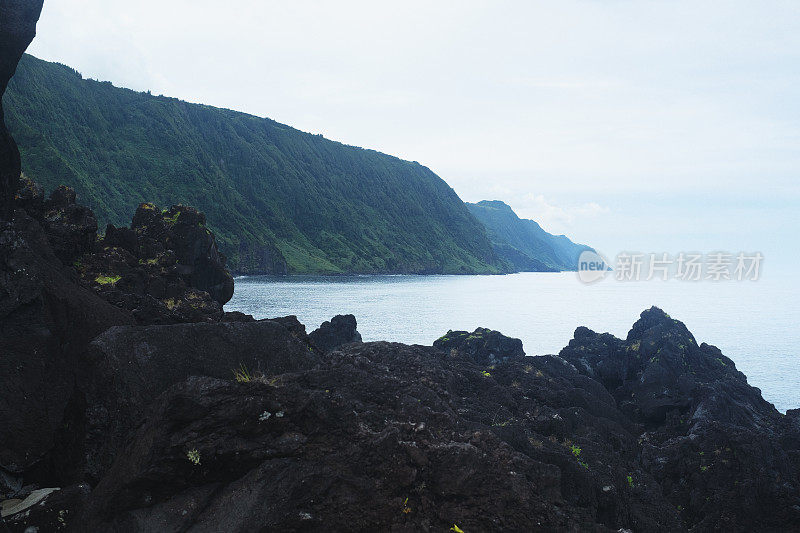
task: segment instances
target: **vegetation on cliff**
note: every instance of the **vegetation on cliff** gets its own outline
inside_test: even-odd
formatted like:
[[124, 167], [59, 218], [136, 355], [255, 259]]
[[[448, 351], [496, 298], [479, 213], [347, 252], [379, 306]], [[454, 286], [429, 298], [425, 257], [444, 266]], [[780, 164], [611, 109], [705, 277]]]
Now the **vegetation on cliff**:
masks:
[[592, 249], [587, 246], [574, 243], [564, 235], [553, 235], [547, 232], [534, 220], [520, 219], [508, 205], [501, 201], [482, 201], [474, 204], [467, 204], [470, 211], [486, 228], [495, 251], [502, 261], [506, 262], [508, 270], [525, 271], [549, 271], [576, 270], [581, 252]]
[[84, 79], [73, 69], [25, 55], [5, 96], [7, 123], [21, 150], [24, 171], [49, 190], [68, 183], [95, 213], [102, 229], [105, 223], [124, 224], [140, 203], [193, 205], [206, 213], [222, 251], [228, 256], [232, 269], [243, 272], [301, 273], [320, 272], [494, 273], [503, 270], [504, 264], [498, 260], [482, 225], [471, 215], [456, 193], [427, 167], [370, 150], [344, 145], [265, 119], [241, 113], [118, 88], [109, 83]]

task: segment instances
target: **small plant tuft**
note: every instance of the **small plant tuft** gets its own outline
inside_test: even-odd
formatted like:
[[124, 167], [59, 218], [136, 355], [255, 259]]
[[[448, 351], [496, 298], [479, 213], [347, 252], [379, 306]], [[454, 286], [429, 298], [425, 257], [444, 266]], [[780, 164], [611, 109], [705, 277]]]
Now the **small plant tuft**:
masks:
[[193, 449], [188, 451], [187, 450], [186, 456], [189, 461], [194, 465], [196, 465], [196, 466], [201, 464], [201, 459], [200, 454], [197, 449]]
[[239, 368], [233, 370], [234, 378], [237, 383], [248, 383], [253, 380], [253, 376], [248, 370], [244, 364], [240, 364]]
[[169, 224], [176, 224], [181, 214], [181, 211], [177, 211], [175, 214], [170, 217], [167, 213], [164, 213], [163, 218], [164, 221]]

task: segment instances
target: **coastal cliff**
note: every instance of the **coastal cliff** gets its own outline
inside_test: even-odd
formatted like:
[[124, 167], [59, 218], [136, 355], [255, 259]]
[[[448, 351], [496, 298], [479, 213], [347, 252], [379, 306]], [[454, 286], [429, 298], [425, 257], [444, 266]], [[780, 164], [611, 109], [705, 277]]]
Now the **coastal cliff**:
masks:
[[[6, 138], [2, 164], [4, 219], [0, 224], [0, 510], [0, 532], [99, 531], [479, 531], [794, 531], [800, 523], [800, 409], [779, 414], [716, 347], [697, 342], [683, 324], [655, 307], [643, 312], [625, 340], [580, 327], [560, 355], [526, 356], [521, 342], [494, 331], [448, 332], [431, 347], [361, 341], [354, 316], [336, 316], [311, 333], [293, 316], [262, 320], [221, 308], [233, 293], [233, 279], [201, 212], [180, 204], [163, 210], [150, 203], [139, 204], [129, 227], [108, 225], [102, 238], [97, 236], [97, 219], [68, 186], [46, 192], [30, 179], [21, 179], [12, 139]], [[10, 73], [29, 39], [41, 1], [2, 3], [4, 37], [2, 72]]]

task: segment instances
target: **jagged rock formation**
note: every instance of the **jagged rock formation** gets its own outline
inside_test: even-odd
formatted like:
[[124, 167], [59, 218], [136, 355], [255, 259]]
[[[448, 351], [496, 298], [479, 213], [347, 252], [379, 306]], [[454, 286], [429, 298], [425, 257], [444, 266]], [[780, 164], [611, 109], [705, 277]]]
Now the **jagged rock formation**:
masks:
[[[625, 431], [624, 420], [602, 388], [556, 358], [536, 358], [528, 372], [520, 362], [493, 377], [485, 377], [474, 364], [453, 364], [450, 355], [434, 349], [385, 343], [366, 343], [332, 352], [315, 370], [284, 375], [276, 383], [241, 383], [193, 377], [163, 394], [106, 477], [94, 489], [82, 519], [93, 529], [143, 531], [159, 523], [165, 531], [178, 531], [193, 527], [218, 531], [278, 530], [282, 531], [399, 530], [447, 530], [455, 523], [465, 531], [608, 530], [597, 522], [598, 507], [609, 524], [639, 521], [640, 527], [680, 526], [674, 510], [662, 500], [651, 499], [648, 491], [658, 490], [646, 474], [636, 474], [637, 489], [630, 489], [619, 472], [636, 472], [635, 437]], [[571, 423], [588, 431], [579, 438], [592, 469], [586, 470], [570, 450]], [[546, 389], [571, 391], [573, 398], [586, 398], [586, 407], [577, 408], [569, 397], [548, 398]], [[613, 493], [603, 493], [604, 485], [613, 485]], [[541, 387], [551, 379], [558, 385]], [[519, 383], [510, 388], [509, 378]]]
[[179, 205], [162, 211], [151, 204], [141, 204], [134, 215], [130, 228], [108, 225], [105, 235], [98, 237], [96, 220], [91, 210], [76, 203], [75, 193], [70, 187], [60, 186], [45, 200], [43, 189], [23, 175], [16, 198], [16, 206], [40, 223], [53, 254], [65, 265], [74, 268], [83, 283], [114, 305], [130, 312], [139, 324], [166, 324], [178, 322], [217, 321], [223, 319], [222, 305], [233, 295], [233, 279], [226, 267], [226, 257], [217, 250], [215, 238], [205, 225], [205, 216], [194, 208]]
[[450, 331], [445, 335], [435, 341], [433, 346], [444, 351], [467, 357], [475, 363], [484, 366], [490, 366], [502, 362], [523, 358], [525, 354], [521, 340], [504, 336], [499, 332], [483, 328], [478, 328], [472, 333], [464, 331]]
[[641, 425], [641, 461], [661, 486], [665, 497], [680, 510], [685, 525], [698, 531], [717, 530], [732, 531], [787, 530], [790, 524], [800, 528], [800, 452], [796, 414], [783, 415], [762, 398], [759, 390], [747, 384], [746, 377], [716, 347], [698, 343], [682, 323], [656, 308], [644, 312], [624, 341], [607, 334], [597, 334], [586, 328], [578, 328], [572, 341], [560, 354], [583, 373], [601, 382], [614, 397], [618, 406], [633, 422]]
[[121, 307], [130, 309], [139, 322], [144, 324], [210, 321], [219, 320], [222, 316], [222, 305], [230, 299], [233, 293], [233, 278], [225, 267], [226, 257], [218, 251], [214, 236], [205, 226], [205, 216], [194, 208], [174, 205], [170, 210], [159, 210], [154, 205], [146, 203], [140, 205], [135, 214], [130, 228], [109, 225], [103, 238], [99, 240], [94, 253], [82, 257], [75, 263], [83, 279], [94, 286], [106, 299]]
[[12, 218], [14, 209], [13, 202], [20, 173], [20, 155], [16, 144], [6, 127], [2, 103], [2, 97], [22, 55], [35, 36], [36, 26], [43, 4], [43, 0], [4, 0], [0, 5], [0, 221], [7, 221]]
[[[271, 342], [281, 342], [274, 350], [288, 356], [296, 353], [296, 363], [308, 358], [309, 344], [278, 324], [255, 323], [207, 325], [218, 333], [197, 329], [191, 332], [177, 330], [165, 337], [151, 330], [147, 344], [125, 361], [135, 363], [136, 371], [121, 372], [112, 356], [90, 350], [90, 341], [113, 326], [133, 327], [136, 323], [167, 323], [235, 319], [248, 321], [239, 316], [225, 317], [221, 305], [232, 294], [232, 281], [199, 212], [179, 205], [155, 217], [139, 216], [131, 229], [114, 227], [104, 239], [97, 236], [97, 223], [91, 210], [76, 203], [73, 190], [60, 186], [46, 200], [43, 189], [26, 178], [15, 196], [15, 217], [0, 227], [0, 419], [0, 493], [9, 496], [24, 491], [23, 479], [33, 483], [90, 479], [105, 457], [102, 453], [124, 429], [115, 433], [112, 429], [135, 421], [136, 406], [144, 410], [146, 391], [155, 396], [166, 375], [193, 371], [204, 358], [192, 356], [172, 370], [165, 369], [187, 354], [174, 345], [184, 336], [184, 347], [198, 340], [217, 365], [233, 366], [254, 360], [245, 356], [249, 341], [259, 346], [259, 357], [263, 357]], [[114, 414], [131, 416], [123, 423], [109, 419], [108, 411], [124, 391], [131, 394], [122, 401], [130, 410]], [[146, 387], [125, 387], [126, 381], [142, 375], [158, 361], [164, 366], [150, 375]], [[205, 375], [223, 375], [217, 367], [200, 367]], [[135, 339], [135, 333], [110, 329], [120, 338]], [[274, 334], [275, 327], [285, 331], [286, 343]], [[273, 333], [266, 338], [256, 332], [266, 328]], [[170, 354], [162, 360], [152, 359], [160, 353]], [[158, 350], [158, 341], [170, 347]], [[212, 291], [217, 299], [197, 287]], [[97, 433], [103, 443], [95, 445]]]
[[[385, 343], [350, 343], [324, 353], [309, 351], [310, 338], [295, 317], [256, 322], [113, 328], [93, 341], [83, 361], [91, 361], [96, 374], [80, 378], [100, 391], [86, 390], [87, 418], [74, 426], [84, 439], [68, 438], [80, 453], [61, 457], [77, 461], [95, 460], [91, 476], [86, 469], [61, 491], [53, 493], [29, 516], [18, 513], [5, 519], [12, 530], [55, 523], [57, 511], [72, 530], [181, 531], [186, 529], [244, 531], [264, 528], [284, 531], [363, 530], [446, 530], [455, 524], [465, 531], [786, 531], [799, 523], [800, 416], [778, 414], [715, 347], [696, 343], [683, 325], [656, 308], [644, 312], [625, 341], [580, 328], [561, 356], [523, 357], [517, 341], [487, 330], [477, 332], [494, 342], [442, 341], [441, 348]], [[230, 372], [239, 360], [258, 372], [237, 381]], [[197, 338], [185, 346], [173, 340]], [[249, 332], [232, 334], [230, 327]]]
[[356, 318], [351, 314], [347, 315], [338, 315], [334, 317], [329, 321], [325, 321], [320, 327], [309, 334], [309, 341], [318, 349], [323, 352], [327, 352], [346, 344], [363, 341], [357, 330], [357, 323]]

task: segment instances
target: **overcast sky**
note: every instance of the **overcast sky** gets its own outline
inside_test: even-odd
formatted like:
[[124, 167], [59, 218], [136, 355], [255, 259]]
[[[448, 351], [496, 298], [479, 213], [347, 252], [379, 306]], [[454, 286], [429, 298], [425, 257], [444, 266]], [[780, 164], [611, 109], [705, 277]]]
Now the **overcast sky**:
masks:
[[29, 51], [40, 58], [66, 63], [87, 76], [123, 86], [264, 116], [341, 142], [375, 149], [424, 164], [445, 179], [464, 200], [504, 199], [523, 217], [537, 219], [546, 229], [595, 246], [611, 257], [621, 250], [660, 252], [738, 250], [765, 252], [765, 262], [797, 260], [800, 194], [800, 1], [668, 0], [438, 1], [184, 0], [121, 2], [103, 0], [46, 0], [38, 35]]

